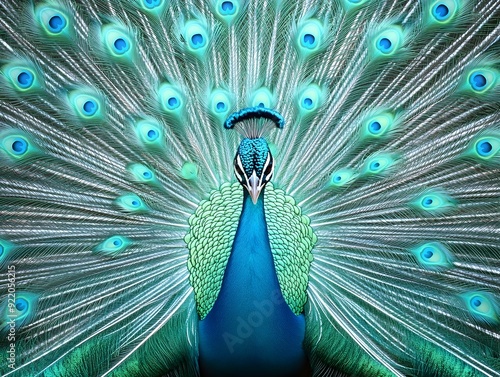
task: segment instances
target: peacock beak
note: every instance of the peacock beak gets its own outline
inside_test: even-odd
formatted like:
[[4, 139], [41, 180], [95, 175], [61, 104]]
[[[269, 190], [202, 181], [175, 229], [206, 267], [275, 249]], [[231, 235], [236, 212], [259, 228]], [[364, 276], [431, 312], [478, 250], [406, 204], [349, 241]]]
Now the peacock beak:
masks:
[[247, 189], [251, 197], [254, 204], [256, 204], [262, 188], [260, 184], [259, 179], [256, 174], [255, 170], [254, 170], [251, 177], [247, 180], [249, 185]]

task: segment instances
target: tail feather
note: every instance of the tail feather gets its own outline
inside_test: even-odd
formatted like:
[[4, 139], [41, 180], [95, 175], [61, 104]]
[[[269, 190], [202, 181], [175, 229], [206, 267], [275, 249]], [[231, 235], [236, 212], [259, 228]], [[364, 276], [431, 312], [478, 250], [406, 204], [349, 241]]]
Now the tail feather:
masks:
[[[406, 2], [371, 1], [284, 2], [280, 1], [184, 2], [162, 0], [74, 2], [50, 1], [22, 6], [10, 1], [0, 4], [1, 85], [0, 117], [0, 268], [16, 273], [16, 315], [20, 317], [15, 371], [0, 366], [5, 375], [197, 375], [197, 320], [187, 266], [188, 253], [184, 239], [189, 227], [189, 218], [214, 189], [234, 180], [231, 167], [239, 138], [221, 127], [230, 112], [260, 104], [278, 110], [288, 122], [284, 132], [268, 131], [276, 164], [273, 183], [295, 198], [317, 235], [308, 290], [306, 346], [316, 375], [437, 375], [500, 375], [499, 304], [500, 259], [498, 222], [500, 126], [499, 65], [500, 6], [498, 0]], [[2, 334], [8, 333], [7, 297], [0, 306]], [[1, 274], [0, 285], [8, 291], [9, 273]]]

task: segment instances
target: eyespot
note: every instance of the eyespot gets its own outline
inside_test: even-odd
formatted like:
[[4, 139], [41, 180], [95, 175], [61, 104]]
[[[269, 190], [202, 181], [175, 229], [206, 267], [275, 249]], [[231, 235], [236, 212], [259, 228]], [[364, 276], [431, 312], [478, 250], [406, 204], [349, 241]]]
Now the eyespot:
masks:
[[28, 307], [29, 305], [27, 300], [23, 298], [18, 298], [17, 300], [16, 298], [15, 304], [16, 310], [20, 311], [21, 312], [25, 311]]
[[7, 156], [12, 162], [16, 162], [28, 159], [36, 154], [37, 150], [34, 146], [29, 136], [25, 134], [20, 131], [14, 130], [7, 130], [1, 133], [0, 134], [0, 146]]
[[298, 107], [301, 116], [306, 116], [315, 112], [319, 107], [323, 105], [326, 95], [325, 91], [316, 84], [310, 84], [301, 91], [298, 96]]
[[441, 213], [445, 211], [449, 210], [455, 206], [454, 200], [450, 196], [443, 192], [435, 190], [431, 190], [419, 196], [413, 204], [418, 208], [427, 212], [432, 213]]
[[233, 3], [232, 1], [223, 1], [221, 4], [221, 13], [225, 14], [226, 15], [231, 15], [235, 13], [236, 8]]
[[471, 315], [478, 320], [486, 322], [490, 324], [496, 324], [500, 323], [498, 302], [496, 301], [495, 297], [488, 292], [475, 291], [471, 291], [461, 295], [465, 305]]
[[163, 147], [164, 140], [163, 139], [163, 129], [161, 125], [157, 122], [152, 120], [142, 120], [137, 122], [135, 126], [135, 132], [139, 142], [146, 147]]
[[70, 21], [67, 15], [63, 10], [54, 8], [43, 4], [37, 6], [35, 12], [37, 21], [48, 36], [60, 36], [69, 35], [69, 25]]
[[134, 45], [134, 39], [129, 35], [125, 26], [120, 24], [112, 24], [104, 25], [101, 30], [101, 42], [104, 48], [107, 53], [107, 57], [114, 59], [114, 61], [121, 63], [126, 62], [132, 62], [134, 57], [133, 51]]
[[474, 90], [480, 90], [484, 89], [487, 83], [487, 81], [484, 75], [480, 73], [475, 73], [470, 76], [470, 77], [469, 81]]
[[28, 143], [26, 139], [19, 137], [18, 137], [13, 140], [12, 145], [12, 153], [16, 154], [17, 155], [22, 155], [26, 153], [28, 149]]
[[133, 194], [126, 194], [128, 195], [123, 195], [117, 198], [116, 202], [121, 209], [126, 212], [136, 213], [140, 213], [145, 212], [150, 210], [141, 199], [137, 195]]
[[3, 332], [9, 329], [10, 324], [6, 322], [15, 321], [15, 327], [19, 328], [29, 323], [33, 318], [36, 313], [38, 295], [24, 291], [16, 291], [15, 300], [7, 298], [4, 301], [0, 306], [7, 308], [6, 314], [8, 314], [9, 321], [1, 321], [8, 324], [2, 326], [1, 330]]
[[94, 116], [98, 109], [98, 102], [92, 99], [89, 99], [85, 101], [82, 108], [85, 115], [90, 116]]
[[391, 52], [392, 48], [392, 44], [391, 40], [385, 37], [383, 37], [379, 39], [377, 43], [377, 46], [380, 51], [384, 53], [388, 53]]
[[402, 46], [404, 39], [404, 35], [403, 31], [400, 27], [396, 26], [392, 26], [385, 29], [380, 32], [374, 37], [373, 41], [375, 49], [375, 56], [389, 56], [394, 54]]
[[394, 114], [387, 112], [383, 112], [378, 115], [366, 118], [362, 123], [363, 130], [361, 136], [363, 138], [380, 138], [385, 136], [389, 134], [392, 129], [394, 125]]
[[361, 172], [362, 175], [367, 175], [371, 176], [378, 175], [386, 175], [392, 171], [392, 169], [397, 161], [397, 156], [392, 153], [384, 152], [378, 152], [373, 155], [367, 158], [363, 165]]
[[196, 180], [198, 177], [198, 169], [197, 165], [191, 162], [185, 162], [182, 167], [181, 171], [181, 175], [183, 179], [193, 181], [191, 180]]
[[152, 184], [157, 184], [156, 176], [152, 170], [146, 166], [142, 164], [137, 163], [133, 163], [127, 166], [127, 170], [131, 173], [133, 178], [136, 182]]
[[28, 71], [22, 71], [17, 77], [17, 79], [18, 83], [21, 88], [26, 89], [30, 87], [33, 83], [34, 79], [33, 75]]
[[208, 46], [209, 40], [209, 35], [206, 26], [200, 22], [196, 20], [190, 20], [183, 25], [182, 32], [183, 37], [186, 42], [186, 47], [187, 51], [195, 55], [200, 58], [204, 58], [206, 50]]
[[465, 156], [471, 157], [481, 163], [488, 164], [498, 162], [498, 156], [500, 148], [500, 133], [496, 130], [486, 130], [477, 136], [470, 142], [468, 147], [464, 153]]
[[491, 90], [495, 85], [498, 79], [498, 72], [495, 70], [488, 67], [478, 68], [471, 70], [467, 76], [468, 89], [475, 93], [485, 93]]
[[66, 20], [60, 15], [55, 15], [51, 17], [50, 18], [48, 24], [49, 27], [51, 32], [56, 33], [60, 33], [64, 28], [66, 24]]
[[336, 171], [332, 173], [329, 185], [335, 187], [343, 187], [348, 185], [354, 181], [357, 178], [358, 174], [353, 170], [348, 168], [344, 168]]
[[230, 93], [224, 90], [220, 89], [214, 89], [210, 95], [208, 103], [208, 110], [211, 115], [217, 119], [221, 124], [226, 118], [229, 113], [232, 106], [232, 100], [230, 97]]
[[447, 269], [453, 267], [453, 256], [451, 252], [443, 245], [439, 243], [435, 242], [426, 243], [416, 248], [411, 250], [416, 258], [418, 263], [424, 268], [430, 270], [440, 270]]
[[311, 19], [300, 22], [297, 29], [296, 42], [296, 47], [299, 54], [302, 58], [306, 58], [313, 53], [319, 51], [325, 38], [325, 33], [323, 24], [318, 20], [314, 19]]
[[370, 122], [368, 126], [369, 130], [372, 134], [378, 134], [381, 130], [382, 128], [379, 122], [375, 120], [375, 121]]
[[274, 107], [275, 100], [274, 96], [269, 89], [265, 87], [261, 87], [252, 94], [250, 102], [250, 106], [252, 107], [256, 107], [260, 106], [261, 107], [270, 108]]
[[16, 91], [24, 93], [30, 93], [41, 87], [40, 86], [39, 77], [30, 62], [26, 61], [17, 61], [6, 65], [1, 69], [11, 85]]
[[455, 0], [439, 0], [430, 4], [430, 10], [431, 20], [440, 24], [444, 24], [449, 22], [454, 19], [459, 9], [459, 2]]
[[98, 254], [103, 254], [107, 256], [114, 256], [119, 253], [123, 252], [124, 250], [130, 246], [131, 242], [130, 240], [122, 236], [118, 235], [114, 235], [105, 240], [96, 247], [94, 248], [94, 252]]
[[493, 136], [488, 136], [478, 139], [475, 143], [475, 151], [478, 157], [485, 159], [489, 159], [495, 156], [500, 148], [500, 138]]
[[185, 104], [185, 98], [181, 91], [179, 87], [168, 83], [164, 83], [160, 85], [159, 93], [160, 97], [160, 101], [162, 108], [167, 114], [172, 115], [177, 117], [181, 117]]
[[228, 25], [234, 22], [239, 14], [242, 8], [242, 4], [240, 0], [218, 0], [213, 3], [213, 11], [216, 16], [222, 21]]
[[96, 96], [81, 90], [75, 90], [69, 94], [70, 103], [71, 103], [73, 111], [81, 120], [87, 121], [101, 119], [103, 115], [101, 100]]
[[11, 243], [3, 239], [0, 239], [0, 266], [1, 268], [4, 264], [6, 260], [8, 260], [13, 251], [14, 247], [15, 246]]
[[150, 10], [160, 6], [162, 5], [162, 0], [143, 0], [143, 3], [146, 8]]

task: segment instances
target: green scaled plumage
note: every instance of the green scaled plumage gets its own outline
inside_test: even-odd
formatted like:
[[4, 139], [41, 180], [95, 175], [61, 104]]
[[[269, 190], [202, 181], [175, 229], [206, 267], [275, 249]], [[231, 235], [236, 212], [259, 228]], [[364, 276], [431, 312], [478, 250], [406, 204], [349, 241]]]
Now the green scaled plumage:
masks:
[[[286, 1], [228, 0], [193, 1], [167, 0], [23, 1], [5, 0], [0, 5], [0, 353], [1, 376], [198, 376], [199, 321], [209, 313], [218, 296], [240, 218], [243, 190], [233, 174], [241, 135], [266, 141], [274, 160], [272, 182], [263, 190], [267, 233], [280, 290], [291, 312], [306, 316], [303, 347], [315, 376], [500, 376], [500, 1], [442, 0], [417, 1], [353, 0]], [[265, 121], [250, 119], [229, 132], [222, 125], [233, 112], [256, 106], [278, 111], [287, 123], [283, 130], [271, 129]]]

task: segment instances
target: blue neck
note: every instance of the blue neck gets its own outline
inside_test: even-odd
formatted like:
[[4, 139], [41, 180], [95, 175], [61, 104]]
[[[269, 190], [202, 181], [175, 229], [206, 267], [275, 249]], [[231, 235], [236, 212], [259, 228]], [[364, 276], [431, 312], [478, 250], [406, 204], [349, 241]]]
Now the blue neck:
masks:
[[284, 301], [279, 285], [271, 252], [264, 211], [264, 199], [262, 193], [255, 206], [245, 189], [243, 208], [228, 264], [226, 268], [221, 289], [213, 308], [204, 320], [200, 322], [200, 364], [203, 376], [256, 376], [298, 376], [307, 361], [302, 348], [305, 329], [304, 315], [296, 316]]

